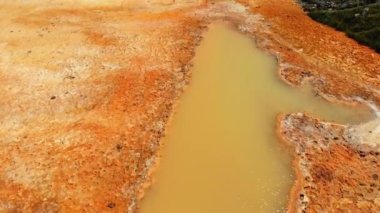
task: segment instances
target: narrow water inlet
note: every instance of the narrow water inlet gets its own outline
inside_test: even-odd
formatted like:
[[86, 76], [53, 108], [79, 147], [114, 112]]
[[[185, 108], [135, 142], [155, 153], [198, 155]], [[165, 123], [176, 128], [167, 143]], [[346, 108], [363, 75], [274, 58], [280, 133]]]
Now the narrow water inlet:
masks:
[[257, 49], [249, 38], [233, 30], [223, 23], [213, 23], [206, 34], [195, 56], [191, 84], [183, 96], [165, 139], [159, 168], [154, 175], [156, 181], [148, 191], [142, 203], [141, 213], [216, 213], [231, 212], [235, 213], [254, 212], [282, 212], [286, 204], [291, 186], [294, 180], [290, 156], [281, 148], [275, 133], [276, 117], [279, 113], [298, 112], [307, 112], [313, 116], [340, 123], [356, 123], [371, 119], [371, 114], [367, 109], [360, 110], [329, 103], [314, 95], [308, 87], [297, 89], [285, 85], [277, 76], [277, 65], [274, 58]]

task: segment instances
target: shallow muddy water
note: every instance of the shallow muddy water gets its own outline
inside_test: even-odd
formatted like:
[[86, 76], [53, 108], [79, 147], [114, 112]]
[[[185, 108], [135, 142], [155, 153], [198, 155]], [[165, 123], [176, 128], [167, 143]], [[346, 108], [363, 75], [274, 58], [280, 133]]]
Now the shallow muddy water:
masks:
[[277, 77], [277, 66], [275, 60], [255, 47], [252, 41], [221, 23], [211, 25], [197, 51], [194, 63], [191, 84], [182, 97], [176, 113], [165, 138], [159, 167], [155, 174], [156, 181], [147, 192], [141, 207], [141, 213], [210, 213], [281, 212], [286, 204], [291, 185], [294, 179], [289, 155], [281, 146], [275, 134], [276, 116], [284, 112], [306, 112], [321, 118], [342, 123], [355, 123], [371, 118], [368, 111], [349, 108], [329, 103], [313, 95], [310, 88], [296, 89], [286, 85]]

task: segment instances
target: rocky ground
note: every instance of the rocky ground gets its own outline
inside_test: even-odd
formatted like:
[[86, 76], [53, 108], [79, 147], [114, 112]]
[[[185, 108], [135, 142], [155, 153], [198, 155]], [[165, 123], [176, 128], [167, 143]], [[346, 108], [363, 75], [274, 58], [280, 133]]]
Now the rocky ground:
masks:
[[[380, 104], [380, 84], [378, 78], [380, 63], [380, 55], [346, 37], [341, 33], [312, 21], [293, 0], [266, 0], [240, 1], [248, 7], [232, 2], [219, 2], [206, 4], [198, 1], [161, 1], [156, 4], [135, 4], [131, 1], [100, 1], [96, 4], [81, 0], [75, 6], [68, 0], [66, 5], [59, 1], [30, 1], [30, 5], [19, 1], [5, 0], [0, 8], [0, 78], [2, 91], [0, 105], [0, 211], [17, 212], [77, 212], [81, 211], [96, 212], [112, 211], [121, 212], [135, 212], [156, 161], [161, 139], [173, 110], [173, 105], [189, 81], [191, 60], [202, 33], [208, 23], [215, 20], [229, 20], [241, 31], [254, 38], [260, 47], [277, 57], [279, 64], [279, 75], [290, 85], [297, 86], [308, 79], [318, 94], [329, 100], [353, 104], [371, 103], [373, 107]], [[358, 126], [346, 126], [325, 123], [301, 114], [283, 115], [279, 121], [279, 130], [281, 137], [295, 148], [294, 166], [297, 173], [297, 182], [293, 188], [289, 206], [290, 211], [318, 212], [321, 208], [327, 211], [339, 211], [347, 207], [360, 211], [378, 211], [380, 195], [376, 179], [380, 174], [377, 143], [380, 133], [378, 121]]]
[[380, 172], [380, 152], [369, 147], [358, 144], [350, 140], [351, 134], [347, 134], [347, 127], [340, 125], [322, 122], [302, 114], [293, 114], [282, 117], [280, 123], [281, 135], [295, 147], [295, 156], [296, 154], [295, 167], [297, 176], [297, 180], [293, 189], [292, 200], [289, 204], [289, 212], [380, 212], [380, 186], [379, 182]]

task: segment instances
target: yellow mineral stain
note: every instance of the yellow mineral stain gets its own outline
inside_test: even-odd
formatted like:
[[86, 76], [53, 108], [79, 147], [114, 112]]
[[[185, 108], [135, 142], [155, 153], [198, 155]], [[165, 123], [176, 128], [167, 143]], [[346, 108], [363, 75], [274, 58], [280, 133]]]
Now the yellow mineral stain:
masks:
[[360, 110], [330, 103], [313, 94], [310, 87], [298, 89], [289, 87], [278, 78], [276, 60], [256, 48], [253, 41], [222, 23], [216, 23], [211, 25], [195, 56], [191, 84], [182, 98], [164, 141], [160, 165], [154, 176], [156, 181], [148, 191], [142, 203], [141, 213], [223, 213], [282, 212], [286, 204], [290, 188], [294, 180], [289, 154], [281, 147], [275, 132], [276, 126], [276, 117], [279, 113], [298, 112], [305, 112], [320, 118], [341, 123], [356, 123], [370, 119], [371, 115], [368, 110]]

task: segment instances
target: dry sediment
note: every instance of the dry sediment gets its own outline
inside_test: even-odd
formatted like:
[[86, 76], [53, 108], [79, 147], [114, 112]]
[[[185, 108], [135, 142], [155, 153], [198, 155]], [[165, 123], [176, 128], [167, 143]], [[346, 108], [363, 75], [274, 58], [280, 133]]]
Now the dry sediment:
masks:
[[347, 126], [328, 123], [312, 118], [300, 113], [283, 116], [279, 121], [280, 135], [294, 147], [296, 158], [294, 162], [297, 178], [295, 185], [292, 192], [292, 199], [288, 207], [289, 212], [319, 212], [323, 211], [334, 212], [347, 212], [348, 209], [352, 212], [380, 212], [380, 186], [379, 182], [380, 174], [380, 152], [373, 149], [367, 146], [349, 142], [350, 134], [346, 134]]
[[200, 20], [184, 16], [184, 11], [169, 11], [164, 13], [148, 14], [132, 11], [128, 8], [87, 8], [59, 7], [49, 8], [22, 5], [0, 6], [0, 37], [2, 50], [0, 54], [1, 105], [0, 156], [0, 211], [35, 212], [81, 212], [103, 212], [108, 210], [133, 212], [136, 208], [136, 201], [144, 183], [149, 179], [148, 173], [154, 163], [160, 140], [164, 133], [164, 127], [171, 112], [173, 103], [189, 80], [189, 65], [193, 55], [193, 50], [200, 38], [202, 27]]
[[[177, 5], [168, 11], [151, 13], [152, 10], [162, 11], [162, 7], [133, 9], [114, 5], [94, 5], [77, 7], [56, 5], [51, 7], [6, 2], [0, 9], [0, 36], [2, 51], [0, 55], [1, 106], [0, 157], [0, 211], [52, 211], [75, 212], [80, 211], [101, 212], [109, 210], [132, 212], [136, 210], [138, 198], [145, 183], [149, 182], [149, 174], [154, 164], [167, 122], [172, 113], [173, 104], [189, 81], [189, 69], [196, 45], [206, 24], [215, 20], [230, 20], [242, 31], [255, 38], [259, 46], [277, 57], [280, 68], [279, 73], [284, 80], [295, 87], [308, 78], [319, 94], [330, 100], [351, 103], [363, 100], [380, 105], [378, 73], [380, 65], [380, 56], [373, 51], [356, 43], [342, 34], [309, 19], [292, 0], [256, 0], [249, 2], [250, 10], [232, 2], [220, 2], [201, 7], [184, 7]], [[279, 127], [282, 137], [295, 147], [295, 168], [298, 177], [289, 204], [289, 211], [317, 212], [321, 209], [335, 211], [347, 208], [364, 211], [378, 211], [380, 197], [376, 177], [380, 176], [378, 151], [372, 146], [364, 146], [360, 143], [373, 144], [378, 135], [370, 138], [364, 133], [378, 127], [377, 123], [368, 126], [352, 127], [325, 123], [304, 115], [292, 114], [281, 118]]]

